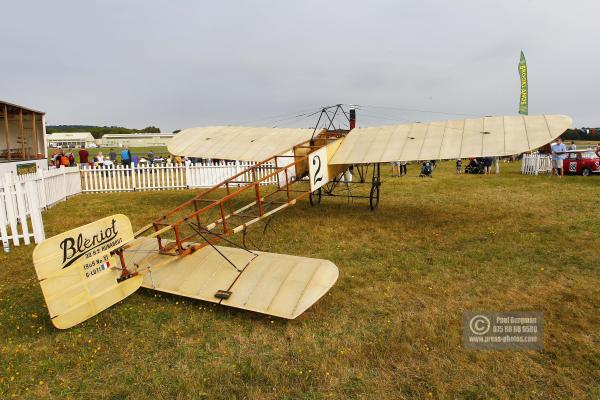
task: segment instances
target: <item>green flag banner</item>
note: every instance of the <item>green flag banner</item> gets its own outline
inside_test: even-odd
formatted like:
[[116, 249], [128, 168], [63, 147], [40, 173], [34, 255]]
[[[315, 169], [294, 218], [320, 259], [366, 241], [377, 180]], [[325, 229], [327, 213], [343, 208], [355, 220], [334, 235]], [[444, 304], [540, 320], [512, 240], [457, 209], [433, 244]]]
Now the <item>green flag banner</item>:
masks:
[[519, 114], [528, 115], [528, 88], [527, 71], [527, 67], [525, 57], [523, 52], [521, 51], [520, 57], [520, 61], [518, 66], [518, 70], [521, 82], [521, 91], [519, 107]]

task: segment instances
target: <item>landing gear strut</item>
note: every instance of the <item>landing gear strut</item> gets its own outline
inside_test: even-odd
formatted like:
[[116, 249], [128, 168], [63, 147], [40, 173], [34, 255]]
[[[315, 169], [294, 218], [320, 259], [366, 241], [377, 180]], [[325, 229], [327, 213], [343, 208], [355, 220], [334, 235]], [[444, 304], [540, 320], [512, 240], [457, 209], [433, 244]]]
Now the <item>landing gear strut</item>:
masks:
[[377, 209], [379, 205], [380, 191], [381, 182], [380, 177], [380, 164], [378, 163], [373, 166], [372, 185], [369, 198], [370, 209], [373, 210]]
[[314, 207], [315, 206], [319, 204], [320, 204], [322, 196], [322, 189], [320, 188], [309, 194], [309, 199], [310, 205]]

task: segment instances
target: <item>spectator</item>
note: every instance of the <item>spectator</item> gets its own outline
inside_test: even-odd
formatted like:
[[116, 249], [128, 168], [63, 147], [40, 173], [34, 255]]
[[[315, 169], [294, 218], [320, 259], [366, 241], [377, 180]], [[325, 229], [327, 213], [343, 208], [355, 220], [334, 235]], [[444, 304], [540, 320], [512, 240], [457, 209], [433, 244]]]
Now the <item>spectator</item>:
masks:
[[175, 156], [174, 157], [174, 162], [176, 165], [180, 165], [182, 164], [182, 160], [181, 156], [177, 155]]
[[421, 172], [419, 176], [420, 177], [432, 177], [432, 169], [433, 169], [432, 165], [430, 161], [424, 161], [422, 164], [421, 168]]
[[551, 145], [552, 153], [552, 161], [553, 167], [552, 172], [553, 176], [556, 171], [556, 176], [563, 177], [564, 172], [563, 171], [563, 165], [564, 153], [566, 152], [566, 148], [560, 137]]
[[97, 163], [102, 165], [103, 163], [104, 165], [104, 157], [102, 152], [99, 152], [96, 157], [97, 157]]
[[89, 152], [85, 149], [85, 145], [82, 145], [81, 148], [78, 153], [79, 157], [79, 163], [83, 165], [88, 164], [89, 164]]
[[63, 154], [63, 150], [59, 150], [54, 154], [53, 158], [54, 164], [58, 169], [60, 167], [61, 163], [61, 158]]
[[132, 164], [131, 163], [132, 158], [130, 150], [129, 151], [128, 146], [125, 146], [121, 152], [121, 162], [123, 166], [128, 167]]
[[405, 161], [401, 161], [399, 166], [400, 170], [399, 172], [400, 176], [403, 176], [407, 174], [407, 162]]
[[[392, 165], [392, 177], [400, 176], [399, 175], [400, 162], [396, 161], [395, 161], [391, 163]], [[397, 171], [399, 172], [396, 172]]]
[[60, 167], [69, 167], [70, 165], [69, 159], [61, 150], [60, 159]]
[[117, 154], [112, 147], [109, 152], [109, 158], [111, 162], [112, 160], [113, 166], [115, 162], [116, 164], [117, 158]]
[[152, 150], [150, 150], [147, 154], [147, 160], [150, 166], [151, 165], [154, 163], [155, 156]]
[[492, 161], [493, 161], [491, 157], [485, 157], [483, 161], [484, 165], [484, 170], [486, 175], [490, 175], [491, 171]]
[[102, 166], [106, 168], [114, 168], [115, 163], [113, 161], [109, 156], [108, 158], [104, 158], [104, 160]]
[[69, 162], [69, 166], [74, 166], [76, 165], [75, 158], [73, 154], [73, 151], [70, 151], [68, 155]]
[[457, 174], [462, 174], [462, 159], [457, 159], [456, 162], [456, 170]]
[[577, 147], [574, 141], [572, 141], [568, 148], [568, 150], [576, 150], [577, 148]]

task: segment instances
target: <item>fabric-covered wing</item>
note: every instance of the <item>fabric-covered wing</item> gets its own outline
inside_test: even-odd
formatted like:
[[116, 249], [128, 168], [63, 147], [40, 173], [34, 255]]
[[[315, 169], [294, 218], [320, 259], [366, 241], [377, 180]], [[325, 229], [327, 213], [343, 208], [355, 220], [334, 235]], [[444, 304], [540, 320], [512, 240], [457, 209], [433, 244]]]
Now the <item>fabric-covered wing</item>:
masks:
[[364, 128], [351, 130], [329, 164], [354, 164], [383, 162], [482, 157], [507, 156], [535, 149], [550, 142], [559, 136], [572, 125], [571, 117], [559, 115], [541, 115], [539, 116], [504, 116], [472, 119], [440, 121]]
[[232, 126], [215, 126], [211, 127], [199, 127], [186, 129], [175, 135], [168, 145], [168, 149], [171, 154], [191, 157], [223, 159], [246, 161], [262, 161], [272, 156], [281, 154], [294, 146], [310, 139], [313, 133], [313, 129], [280, 128], [267, 128]]
[[[242, 249], [221, 246], [205, 247], [185, 257], [176, 257], [158, 254], [157, 240], [141, 237], [133, 252], [125, 252], [126, 264], [149, 268], [145, 274], [142, 286], [146, 288], [201, 300], [289, 319], [294, 319], [305, 311], [321, 298], [331, 288], [338, 278], [339, 272], [335, 265], [327, 260], [256, 251], [252, 253]], [[221, 290], [232, 292], [228, 299], [216, 298], [215, 294]], [[226, 256], [241, 272], [235, 269], [222, 255]]]

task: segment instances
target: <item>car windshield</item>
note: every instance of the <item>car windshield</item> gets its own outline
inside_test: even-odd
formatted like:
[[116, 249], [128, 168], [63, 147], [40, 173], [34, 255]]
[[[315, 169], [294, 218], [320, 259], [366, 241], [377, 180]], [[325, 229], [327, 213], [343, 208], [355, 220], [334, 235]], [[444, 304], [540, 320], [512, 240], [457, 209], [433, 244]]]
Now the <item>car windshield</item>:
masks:
[[591, 151], [587, 152], [582, 153], [582, 158], [585, 159], [593, 159], [598, 158], [598, 156], [595, 152]]

